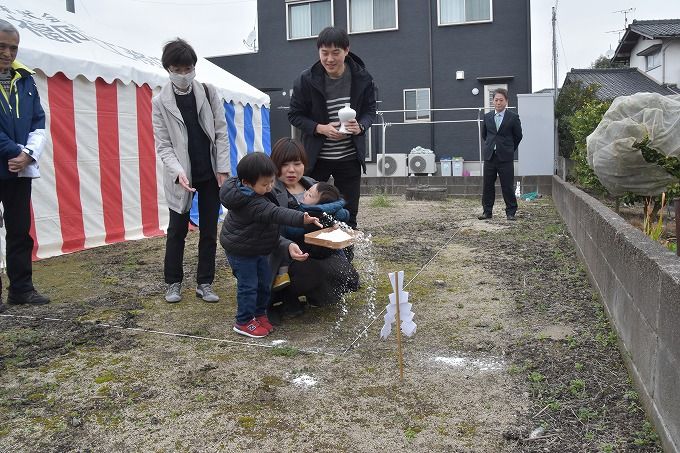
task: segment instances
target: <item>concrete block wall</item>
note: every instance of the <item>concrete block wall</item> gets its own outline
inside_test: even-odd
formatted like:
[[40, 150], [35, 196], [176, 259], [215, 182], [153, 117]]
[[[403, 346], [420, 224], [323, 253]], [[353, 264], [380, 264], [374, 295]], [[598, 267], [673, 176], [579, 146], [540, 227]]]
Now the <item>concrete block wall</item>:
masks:
[[570, 231], [579, 255], [585, 264], [589, 275], [604, 302], [609, 317], [618, 335], [625, 359], [642, 400], [662, 440], [666, 451], [680, 453], [680, 258], [646, 236], [604, 205], [555, 175], [553, 179], [552, 195], [557, 209]]
[[[481, 197], [483, 177], [477, 176], [419, 176], [397, 177], [370, 177], [364, 176], [361, 180], [361, 195], [367, 196], [382, 193], [389, 195], [403, 195], [408, 187], [415, 187], [419, 185], [427, 185], [433, 187], [446, 187], [449, 196], [458, 196]], [[525, 193], [537, 191], [541, 194], [550, 195], [552, 191], [552, 176], [516, 176], [514, 181], [519, 181], [521, 186], [521, 192]], [[497, 179], [496, 192], [497, 197], [502, 197], [500, 185]]]

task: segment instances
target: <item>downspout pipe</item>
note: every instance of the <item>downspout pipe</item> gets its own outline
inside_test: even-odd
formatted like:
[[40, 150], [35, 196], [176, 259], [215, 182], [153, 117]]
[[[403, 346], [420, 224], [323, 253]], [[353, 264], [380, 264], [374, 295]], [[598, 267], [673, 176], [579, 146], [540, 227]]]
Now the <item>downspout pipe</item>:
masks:
[[[429, 74], [430, 96], [430, 108], [433, 109], [435, 108], [434, 102], [436, 98], [433, 83], [433, 33], [432, 29], [433, 27], [432, 2], [436, 0], [428, 0], [428, 21], [429, 19], [428, 28], [429, 52], [428, 56], [429, 58]], [[433, 123], [430, 127], [430, 131], [431, 149], [435, 149], [435, 126]], [[431, 110], [431, 121], [435, 121], [435, 112]]]

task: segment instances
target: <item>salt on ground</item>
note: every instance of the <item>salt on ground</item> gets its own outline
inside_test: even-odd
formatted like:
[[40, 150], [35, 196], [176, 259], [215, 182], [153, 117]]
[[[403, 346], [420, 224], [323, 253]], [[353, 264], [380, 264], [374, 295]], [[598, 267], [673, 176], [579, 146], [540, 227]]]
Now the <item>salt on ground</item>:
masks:
[[311, 387], [316, 385], [317, 382], [318, 381], [311, 376], [307, 375], [302, 375], [297, 377], [293, 379], [293, 383], [298, 386], [301, 387]]
[[325, 232], [318, 235], [316, 239], [326, 240], [332, 242], [342, 242], [349, 239], [353, 237], [341, 229], [338, 228], [330, 232]]
[[480, 371], [495, 371], [503, 369], [503, 362], [495, 359], [474, 359], [462, 357], [435, 357], [432, 361], [443, 363], [449, 366], [456, 368], [476, 369]]

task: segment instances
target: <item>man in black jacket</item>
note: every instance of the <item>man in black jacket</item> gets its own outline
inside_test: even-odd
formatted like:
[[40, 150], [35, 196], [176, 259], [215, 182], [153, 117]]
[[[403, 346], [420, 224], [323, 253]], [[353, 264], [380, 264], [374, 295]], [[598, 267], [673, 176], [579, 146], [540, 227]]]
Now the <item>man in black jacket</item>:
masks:
[[[310, 68], [302, 72], [294, 84], [288, 117], [291, 124], [302, 131], [302, 138], [309, 161], [305, 173], [318, 181], [327, 181], [332, 174], [336, 186], [347, 202], [346, 207], [350, 214], [349, 225], [355, 228], [359, 202], [361, 173], [365, 168], [365, 132], [374, 123], [376, 111], [375, 89], [372, 77], [366, 70], [363, 61], [349, 51], [349, 37], [344, 29], [333, 27], [328, 27], [320, 32], [317, 41], [319, 61]], [[347, 102], [356, 112], [356, 119], [350, 121], [346, 127], [349, 134], [338, 133], [338, 112]]]
[[500, 179], [501, 188], [506, 207], [506, 215], [508, 220], [516, 221], [517, 202], [513, 187], [514, 177], [514, 154], [522, 138], [522, 130], [519, 115], [507, 109], [508, 97], [507, 89], [499, 88], [494, 91], [493, 103], [495, 108], [493, 112], [485, 114], [481, 130], [482, 137], [484, 141], [484, 171], [482, 204], [484, 213], [477, 218], [481, 220], [491, 218], [495, 195], [495, 183], [497, 175]]

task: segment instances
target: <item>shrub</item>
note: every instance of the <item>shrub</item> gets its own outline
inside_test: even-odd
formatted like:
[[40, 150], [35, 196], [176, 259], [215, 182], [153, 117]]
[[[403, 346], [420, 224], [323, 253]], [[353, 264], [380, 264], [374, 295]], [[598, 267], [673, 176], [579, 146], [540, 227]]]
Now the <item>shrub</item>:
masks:
[[575, 141], [570, 126], [570, 121], [577, 111], [581, 109], [587, 102], [597, 101], [596, 92], [599, 87], [597, 84], [592, 84], [586, 87], [579, 81], [575, 81], [564, 85], [560, 91], [555, 106], [555, 116], [558, 122], [559, 154], [569, 159], [575, 147]]
[[574, 151], [571, 157], [575, 163], [575, 170], [577, 183], [582, 187], [591, 189], [606, 194], [606, 190], [595, 174], [592, 168], [588, 165], [586, 140], [587, 136], [591, 134], [599, 124], [611, 103], [606, 101], [589, 100], [569, 118], [569, 129], [574, 141]]

